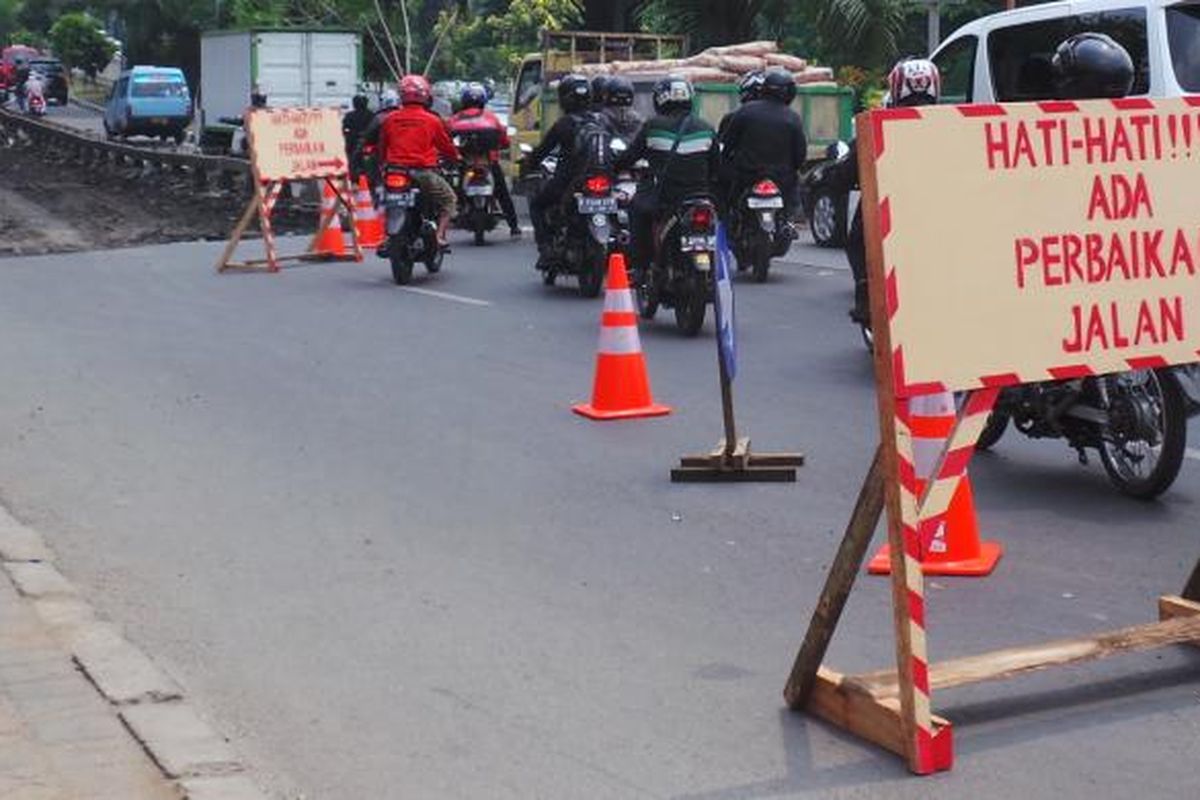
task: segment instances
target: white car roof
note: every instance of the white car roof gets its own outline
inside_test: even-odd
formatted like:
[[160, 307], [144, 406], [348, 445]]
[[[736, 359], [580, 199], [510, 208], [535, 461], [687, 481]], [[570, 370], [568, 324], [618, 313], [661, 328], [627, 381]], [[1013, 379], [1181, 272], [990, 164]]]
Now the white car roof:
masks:
[[1020, 22], [1059, 17], [1075, 14], [1109, 10], [1120, 10], [1134, 8], [1161, 8], [1178, 5], [1193, 4], [1179, 0], [1072, 0], [1067, 2], [1050, 2], [1003, 11], [985, 16], [968, 23], [955, 30], [942, 44], [966, 34], [978, 34], [984, 30], [999, 27]]

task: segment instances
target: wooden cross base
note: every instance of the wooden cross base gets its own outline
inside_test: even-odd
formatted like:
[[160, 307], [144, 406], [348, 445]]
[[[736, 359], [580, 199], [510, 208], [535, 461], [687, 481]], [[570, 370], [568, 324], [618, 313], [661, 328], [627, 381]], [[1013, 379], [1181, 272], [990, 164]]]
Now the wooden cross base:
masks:
[[795, 453], [751, 454], [749, 438], [740, 438], [731, 450], [724, 439], [708, 455], [685, 456], [681, 458], [679, 467], [671, 468], [671, 482], [796, 482], [796, 468], [805, 465], [804, 454]]

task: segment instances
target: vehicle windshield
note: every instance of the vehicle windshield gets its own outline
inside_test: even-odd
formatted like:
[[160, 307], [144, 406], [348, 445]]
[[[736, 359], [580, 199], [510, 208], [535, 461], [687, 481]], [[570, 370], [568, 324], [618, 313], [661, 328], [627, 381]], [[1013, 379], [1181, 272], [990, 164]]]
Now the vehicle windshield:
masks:
[[1168, 7], [1166, 13], [1169, 47], [1176, 78], [1181, 88], [1187, 92], [1200, 92], [1200, 3], [1190, 3]]
[[147, 78], [143, 79], [133, 79], [132, 96], [146, 98], [176, 98], [189, 96], [186, 82], [176, 78]]

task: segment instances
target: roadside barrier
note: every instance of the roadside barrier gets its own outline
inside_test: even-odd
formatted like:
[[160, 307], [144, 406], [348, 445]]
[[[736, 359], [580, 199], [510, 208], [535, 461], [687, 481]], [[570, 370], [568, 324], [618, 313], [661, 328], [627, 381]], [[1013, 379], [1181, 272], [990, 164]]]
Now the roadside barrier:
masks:
[[[1003, 547], [997, 542], [981, 541], [971, 488], [965, 465], [970, 452], [946, 459], [942, 470], [938, 472], [938, 459], [954, 430], [957, 417], [953, 394], [948, 391], [915, 397], [910, 402], [909, 429], [911, 433], [916, 494], [928, 497], [919, 530], [921, 546], [919, 562], [923, 573], [929, 575], [980, 577], [990, 574], [1003, 554]], [[867, 566], [870, 574], [887, 575], [891, 573], [890, 548], [885, 544]], [[953, 488], [952, 481], [960, 477], [957, 488]]]
[[672, 408], [653, 402], [646, 365], [638, 334], [636, 312], [627, 276], [624, 256], [618, 252], [609, 256], [606, 292], [597, 355], [592, 401], [571, 406], [575, 413], [593, 420], [605, 420], [660, 416], [671, 413]]
[[314, 242], [313, 251], [315, 255], [332, 258], [341, 258], [345, 256], [346, 249], [341, 222], [341, 217], [337, 207], [337, 194], [330, 183], [324, 182], [322, 186], [322, 203], [318, 218], [318, 233]]
[[360, 246], [366, 248], [373, 248], [382, 245], [386, 237], [382, 216], [374, 204], [368, 183], [365, 176], [359, 175], [354, 198], [354, 221]]

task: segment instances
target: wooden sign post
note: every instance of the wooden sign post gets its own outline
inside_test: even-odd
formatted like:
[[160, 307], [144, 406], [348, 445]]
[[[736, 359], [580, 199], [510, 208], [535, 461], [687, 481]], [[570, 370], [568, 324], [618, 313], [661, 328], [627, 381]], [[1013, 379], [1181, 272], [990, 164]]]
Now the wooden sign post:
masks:
[[[332, 256], [317, 252], [317, 244], [341, 209], [353, 221], [352, 192], [349, 180], [349, 166], [342, 133], [340, 112], [335, 108], [257, 108], [246, 111], [244, 122], [253, 176], [254, 192], [234, 229], [217, 265], [218, 273], [230, 269], [263, 269], [277, 273], [282, 262], [305, 260], [363, 260], [354, 224], [349, 225], [351, 236], [350, 252], [343, 256]], [[335, 197], [333, 210], [322, 209], [316, 232], [305, 253], [280, 256], [271, 223], [272, 213], [285, 184], [313, 180]], [[265, 258], [237, 262], [232, 260], [239, 241], [257, 215], [266, 253]]]
[[[945, 512], [1001, 387], [1024, 383], [1079, 378], [1193, 362], [1200, 356], [1200, 225], [1196, 221], [1194, 194], [1200, 174], [1200, 98], [1157, 101], [1138, 99], [1107, 101], [894, 109], [871, 112], [858, 118], [860, 169], [872, 310], [881, 442], [784, 691], [786, 701], [904, 757], [911, 771], [922, 775], [950, 768], [953, 758], [952, 725], [932, 712], [932, 690], [1200, 639], [1200, 560], [1182, 595], [1159, 598], [1159, 622], [1094, 635], [929, 664], [921, 556], [923, 522]], [[891, 552], [896, 669], [848, 677], [821, 664], [883, 508]], [[909, 400], [917, 395], [950, 390], [968, 393], [927, 486], [918, 494], [908, 422]]]

